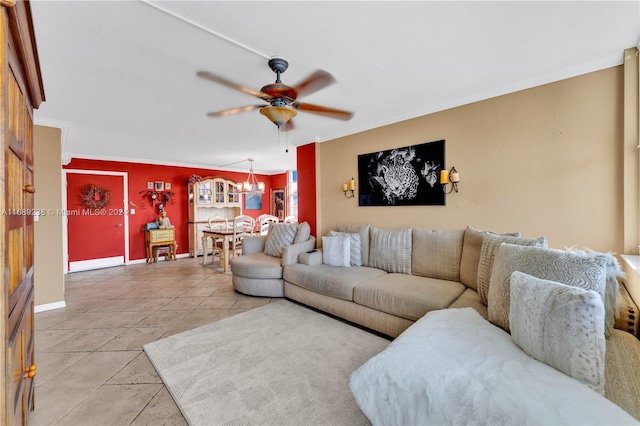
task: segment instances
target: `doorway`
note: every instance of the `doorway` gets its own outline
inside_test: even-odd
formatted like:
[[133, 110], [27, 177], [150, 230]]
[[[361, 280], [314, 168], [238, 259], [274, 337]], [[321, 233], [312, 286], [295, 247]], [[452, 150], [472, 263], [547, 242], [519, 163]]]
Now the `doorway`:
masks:
[[67, 259], [65, 263], [65, 272], [73, 272], [128, 264], [129, 258], [129, 235], [127, 187], [127, 172], [116, 172], [88, 170], [64, 170], [66, 183], [65, 202], [66, 210], [62, 212], [64, 217]]

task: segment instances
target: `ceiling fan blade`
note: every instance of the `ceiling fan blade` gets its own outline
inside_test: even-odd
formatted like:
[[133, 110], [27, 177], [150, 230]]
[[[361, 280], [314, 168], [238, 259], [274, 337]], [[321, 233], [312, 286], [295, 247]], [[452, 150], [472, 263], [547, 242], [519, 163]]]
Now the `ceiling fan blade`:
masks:
[[346, 121], [350, 120], [353, 116], [353, 112], [346, 111], [332, 108], [325, 107], [307, 103], [295, 102], [291, 105], [297, 110], [305, 112], [329, 117]]
[[234, 108], [220, 111], [216, 112], [211, 112], [207, 113], [207, 116], [212, 117], [222, 117], [239, 113], [244, 112], [250, 111], [262, 108], [267, 105], [249, 105], [247, 106]]
[[206, 71], [197, 71], [197, 76], [223, 85], [228, 87], [262, 99], [267, 100], [271, 98], [270, 96], [262, 92], [257, 91], [238, 84], [225, 79], [221, 77]]
[[335, 80], [332, 75], [325, 71], [321, 70], [317, 70], [304, 80], [292, 88], [299, 94], [297, 96], [308, 95], [321, 89], [336, 81]]

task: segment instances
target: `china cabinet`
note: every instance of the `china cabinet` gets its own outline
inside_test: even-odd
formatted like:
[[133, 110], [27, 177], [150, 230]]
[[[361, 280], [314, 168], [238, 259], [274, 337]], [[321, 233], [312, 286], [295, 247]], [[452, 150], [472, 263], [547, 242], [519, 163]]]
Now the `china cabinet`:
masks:
[[2, 181], [0, 192], [0, 209], [5, 213], [0, 221], [0, 234], [3, 240], [0, 244], [0, 258], [4, 272], [0, 277], [1, 290], [0, 295], [0, 366], [0, 401], [0, 425], [26, 425], [34, 405], [35, 378], [37, 371], [34, 354], [34, 216], [26, 213], [34, 210], [33, 123], [33, 109], [38, 108], [44, 97], [29, 1], [0, 0], [0, 101], [0, 126]]
[[232, 220], [235, 217], [242, 214], [241, 195], [237, 190], [237, 183], [231, 180], [220, 177], [207, 177], [198, 182], [188, 183], [189, 205], [189, 220], [188, 224], [189, 234], [189, 254], [193, 257], [203, 254], [202, 237], [202, 231], [208, 230], [208, 219], [215, 216]]

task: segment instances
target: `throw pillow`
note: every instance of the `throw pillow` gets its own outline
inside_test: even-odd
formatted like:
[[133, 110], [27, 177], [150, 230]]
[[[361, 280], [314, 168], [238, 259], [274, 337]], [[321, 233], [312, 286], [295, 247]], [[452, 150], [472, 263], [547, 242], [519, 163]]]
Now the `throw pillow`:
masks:
[[485, 425], [638, 424], [636, 420], [615, 404], [583, 384], [526, 354], [513, 341], [507, 333], [485, 320], [473, 308], [432, 310], [408, 328], [383, 351], [367, 361], [351, 375], [350, 388], [360, 408], [374, 425], [433, 425], [480, 424]]
[[[477, 290], [477, 281], [478, 269], [484, 233], [490, 231], [484, 231], [468, 226], [465, 231], [464, 235], [462, 253], [460, 263], [460, 282], [472, 289]], [[502, 234], [492, 233], [496, 235], [501, 235], [519, 237], [521, 236], [519, 232], [514, 233], [508, 233]]]
[[510, 328], [509, 323], [510, 297], [510, 276], [516, 270], [543, 279], [554, 281], [588, 290], [595, 290], [604, 301], [604, 291], [606, 274], [605, 261], [603, 257], [593, 256], [537, 247], [526, 247], [510, 244], [502, 244], [496, 253], [489, 289], [488, 320], [509, 332]]
[[341, 236], [322, 236], [322, 242], [323, 264], [334, 266], [346, 267], [350, 266], [350, 238]]
[[269, 229], [266, 239], [264, 252], [269, 256], [278, 257], [282, 257], [283, 248], [292, 244], [296, 235], [298, 225], [289, 223], [271, 223]]
[[503, 242], [524, 246], [547, 247], [547, 240], [543, 237], [536, 239], [531, 239], [509, 236], [505, 236], [489, 233], [483, 234], [483, 240], [478, 268], [477, 289], [483, 303], [488, 306], [490, 280], [496, 252], [498, 248]]
[[414, 228], [412, 238], [412, 274], [422, 276], [459, 282], [460, 280], [460, 264], [464, 234], [464, 230], [437, 230]]
[[366, 224], [367, 225], [338, 225], [336, 229], [340, 232], [357, 233], [360, 235], [361, 246], [362, 260], [362, 266], [369, 266], [370, 238], [370, 225]]
[[378, 228], [371, 226], [371, 241], [369, 267], [380, 269], [392, 273], [398, 273], [411, 274], [412, 228], [407, 228], [396, 230], [388, 230]]
[[623, 279], [625, 276], [616, 257], [611, 253], [602, 253], [593, 251], [589, 249], [581, 250], [571, 249], [567, 250], [578, 254], [591, 255], [595, 255], [604, 257], [606, 262], [606, 283], [604, 295], [605, 311], [605, 336], [610, 337], [616, 322], [616, 316], [620, 311], [617, 305], [619, 290], [619, 279]]
[[604, 303], [597, 292], [538, 278], [516, 271], [510, 277], [510, 293], [511, 297], [510, 316], [510, 328], [513, 341], [530, 356], [580, 381], [602, 395], [605, 393], [605, 343], [604, 330]]
[[298, 224], [298, 226], [296, 234], [293, 243], [295, 244], [307, 241], [310, 237], [311, 229], [309, 224], [305, 221], [304, 223]]
[[350, 266], [362, 266], [362, 250], [360, 236], [358, 233], [348, 233], [344, 232], [330, 231], [328, 236], [337, 236], [348, 237], [350, 240]]

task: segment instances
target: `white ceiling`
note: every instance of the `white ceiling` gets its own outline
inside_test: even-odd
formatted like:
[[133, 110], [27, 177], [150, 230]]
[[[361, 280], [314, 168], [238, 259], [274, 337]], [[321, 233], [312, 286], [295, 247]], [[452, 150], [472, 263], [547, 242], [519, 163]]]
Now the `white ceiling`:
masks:
[[[36, 112], [36, 123], [61, 125], [64, 129], [63, 157], [97, 158], [246, 171], [248, 163], [227, 167], [219, 166], [253, 157], [257, 172], [274, 173], [295, 167], [295, 148], [285, 154], [285, 138], [292, 147], [315, 141], [320, 142], [424, 114], [620, 64], [624, 49], [638, 45], [640, 30], [639, 1], [520, 2], [406, 1], [373, 2], [171, 1], [31, 1], [46, 100]], [[284, 56], [291, 66], [282, 76], [283, 83], [293, 86], [318, 68], [330, 72], [338, 82], [300, 100], [355, 112], [354, 119], [344, 122], [301, 112], [295, 119], [296, 129], [280, 134], [280, 147], [276, 127], [256, 110], [222, 118], [208, 118], [205, 113], [257, 103], [251, 96], [197, 77], [197, 70], [209, 71], [256, 90], [276, 79], [266, 64], [271, 56]]]

